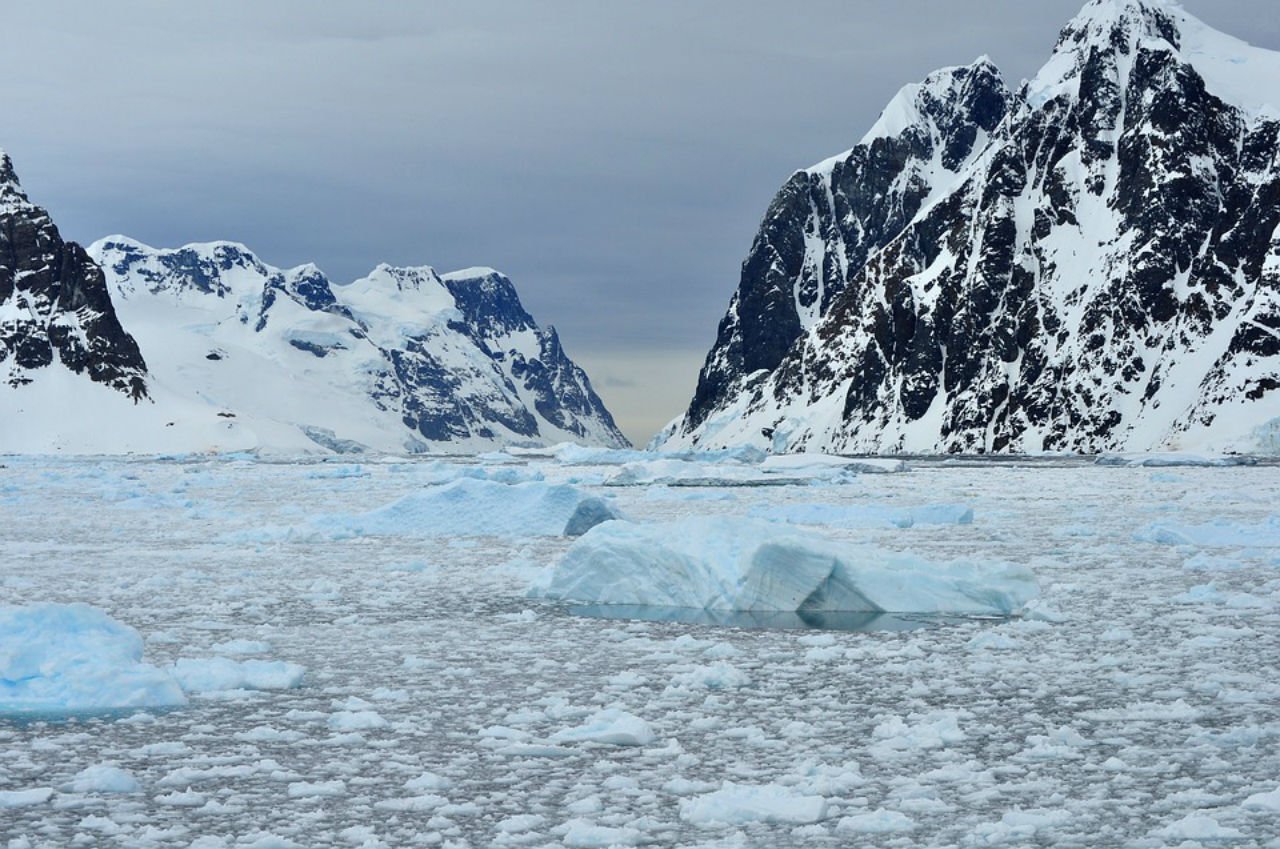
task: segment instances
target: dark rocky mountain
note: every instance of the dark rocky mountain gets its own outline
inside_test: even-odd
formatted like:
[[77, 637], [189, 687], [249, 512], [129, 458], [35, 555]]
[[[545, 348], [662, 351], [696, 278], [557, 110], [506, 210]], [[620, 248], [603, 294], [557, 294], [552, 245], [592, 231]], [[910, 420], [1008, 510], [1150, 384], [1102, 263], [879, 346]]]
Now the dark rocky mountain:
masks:
[[55, 364], [123, 393], [136, 402], [148, 398], [147, 367], [136, 342], [119, 324], [102, 271], [80, 246], [72, 242], [64, 242], [46, 211], [31, 203], [21, 187], [9, 157], [0, 150], [0, 373], [10, 389], [32, 382], [34, 373]]
[[970, 452], [1184, 449], [1275, 450], [1280, 425], [1280, 110], [1280, 56], [1219, 34], [1165, 0], [1094, 0], [1064, 29], [1048, 65], [1015, 93], [1006, 92], [988, 63], [941, 72], [898, 96], [866, 139], [850, 153], [793, 176], [769, 209], [687, 415], [658, 438], [667, 445], [711, 447], [748, 442], [783, 450]]

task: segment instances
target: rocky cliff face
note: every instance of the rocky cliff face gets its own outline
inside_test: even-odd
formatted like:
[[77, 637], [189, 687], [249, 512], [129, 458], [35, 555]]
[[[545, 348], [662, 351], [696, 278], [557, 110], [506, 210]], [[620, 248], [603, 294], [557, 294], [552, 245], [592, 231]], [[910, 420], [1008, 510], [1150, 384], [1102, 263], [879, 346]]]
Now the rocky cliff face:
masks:
[[[1093, 0], [1064, 30], [1048, 65], [1016, 93], [1005, 92], [987, 62], [938, 74], [901, 93], [866, 140], [850, 154], [793, 176], [769, 211], [687, 415], [663, 434], [668, 444], [714, 446], [752, 441], [781, 450], [966, 452], [1178, 448], [1254, 450], [1274, 447], [1280, 411], [1280, 110], [1280, 57], [1215, 32], [1165, 0]], [[874, 156], [887, 139], [930, 139], [931, 145], [898, 143], [896, 157]], [[834, 190], [841, 167], [864, 169], [841, 193]], [[864, 199], [841, 201], [861, 186]]]
[[130, 397], [135, 403], [148, 397], [147, 368], [135, 339], [123, 330], [117, 318], [102, 272], [78, 244], [64, 242], [46, 211], [30, 202], [21, 188], [9, 157], [0, 151], [0, 378], [11, 388], [31, 383], [41, 370], [57, 364]]

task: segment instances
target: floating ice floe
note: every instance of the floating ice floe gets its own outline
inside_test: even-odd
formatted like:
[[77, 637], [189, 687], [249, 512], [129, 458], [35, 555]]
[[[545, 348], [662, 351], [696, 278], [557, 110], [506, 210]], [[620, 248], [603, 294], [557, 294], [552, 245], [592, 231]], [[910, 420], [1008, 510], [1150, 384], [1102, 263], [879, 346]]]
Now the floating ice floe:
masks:
[[564, 534], [572, 522], [574, 531], [585, 532], [586, 518], [578, 513], [581, 508], [598, 522], [618, 516], [607, 503], [570, 485], [535, 482], [508, 484], [465, 478], [440, 487], [409, 494], [382, 508], [340, 521], [359, 535], [446, 536], [551, 536]]
[[974, 520], [973, 508], [958, 504], [940, 504], [898, 508], [872, 504], [792, 503], [762, 506], [753, 509], [751, 515], [795, 524], [820, 525], [848, 528], [864, 528], [887, 527], [908, 528], [918, 525], [970, 525]]
[[1254, 794], [1245, 799], [1240, 807], [1250, 811], [1280, 812], [1280, 787], [1273, 790]]
[[110, 794], [130, 794], [140, 792], [142, 788], [137, 779], [127, 771], [110, 764], [100, 764], [86, 768], [79, 773], [69, 782], [59, 788], [65, 792], [85, 794], [91, 793]]
[[836, 826], [837, 830], [843, 832], [870, 834], [888, 834], [912, 831], [917, 827], [915, 821], [900, 812], [880, 808], [870, 812], [843, 817]]
[[1103, 466], [1138, 467], [1209, 467], [1248, 466], [1257, 464], [1257, 459], [1246, 455], [1211, 455], [1171, 452], [1145, 452], [1135, 453], [1105, 454], [1098, 457], [1094, 464]]
[[654, 742], [656, 736], [646, 721], [634, 715], [615, 708], [598, 712], [581, 725], [557, 732], [550, 737], [551, 743], [569, 743], [588, 742], [620, 746], [643, 746]]
[[801, 485], [820, 482], [836, 482], [861, 473], [882, 474], [906, 471], [908, 467], [902, 461], [875, 458], [859, 459], [820, 454], [764, 455], [734, 462], [716, 459], [709, 454], [690, 453], [681, 454], [653, 454], [619, 464], [621, 468], [603, 481], [605, 486], [638, 486], [661, 485], [681, 487], [749, 487]]
[[563, 844], [571, 849], [613, 849], [613, 847], [626, 847], [638, 845], [646, 839], [644, 833], [632, 827], [615, 827], [603, 826], [584, 819], [572, 819], [556, 830], [563, 834], [562, 839]]
[[80, 713], [124, 708], [173, 706], [186, 704], [186, 698], [177, 680], [167, 671], [142, 662], [143, 642], [137, 631], [111, 618], [105, 611], [83, 604], [41, 604], [0, 608], [0, 715], [39, 713]]
[[643, 525], [614, 521], [596, 527], [575, 542], [557, 565], [543, 574], [531, 590], [530, 595], [574, 602], [720, 610], [815, 611], [866, 611], [1008, 615], [1019, 611], [1039, 593], [1036, 579], [1029, 569], [1018, 565], [961, 562], [939, 563], [864, 546], [837, 544], [823, 537], [773, 523], [739, 518], [713, 517]]
[[41, 805], [48, 801], [53, 795], [53, 787], [40, 787], [19, 790], [0, 791], [0, 809], [8, 809]]
[[1192, 546], [1211, 548], [1233, 547], [1270, 548], [1280, 547], [1280, 518], [1273, 516], [1263, 522], [1251, 525], [1224, 522], [1200, 525], [1165, 523], [1154, 524], [1136, 535], [1137, 540], [1167, 545]]
[[753, 823], [780, 823], [801, 825], [818, 822], [827, 816], [827, 801], [823, 796], [805, 795], [793, 788], [774, 784], [762, 785], [742, 785], [726, 780], [719, 790], [681, 802], [680, 818], [695, 824], [721, 823], [731, 825], [743, 825]]
[[298, 664], [281, 661], [248, 660], [240, 661], [223, 657], [198, 659], [179, 659], [171, 669], [184, 691], [206, 693], [239, 690], [281, 690], [294, 689], [301, 685], [306, 669]]

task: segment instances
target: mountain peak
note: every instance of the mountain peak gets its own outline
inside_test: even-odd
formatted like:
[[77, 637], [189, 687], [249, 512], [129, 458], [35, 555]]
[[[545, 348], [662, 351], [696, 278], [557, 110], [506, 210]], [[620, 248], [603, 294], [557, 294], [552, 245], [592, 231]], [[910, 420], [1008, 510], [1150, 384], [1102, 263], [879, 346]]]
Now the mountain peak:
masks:
[[449, 272], [440, 275], [443, 280], [451, 282], [471, 281], [495, 277], [502, 278], [506, 276], [494, 268], [482, 266], [476, 266]]
[[1189, 18], [1180, 5], [1170, 0], [1090, 0], [1075, 17], [1063, 28], [1058, 43], [1058, 50], [1071, 49], [1086, 44], [1096, 44], [1101, 41], [1125, 53], [1129, 53], [1135, 42], [1150, 39], [1167, 41], [1174, 49], [1180, 48], [1179, 18]]
[[1064, 94], [1072, 98], [1080, 88], [1081, 77], [1089, 63], [1109, 54], [1108, 62], [1118, 71], [1131, 63], [1118, 61], [1144, 52], [1167, 52], [1199, 75], [1209, 92], [1224, 102], [1240, 108], [1249, 122], [1262, 117], [1275, 119], [1280, 102], [1280, 53], [1262, 49], [1216, 30], [1185, 11], [1175, 0], [1091, 0], [1062, 31], [1052, 57], [1022, 93], [1033, 108]]
[[13, 168], [11, 159], [3, 149], [0, 149], [0, 183], [8, 183], [17, 184], [17, 178]]
[[12, 211], [31, 208], [30, 204], [17, 176], [10, 158], [4, 151], [0, 149], [0, 211]]
[[877, 139], [898, 137], [909, 129], [945, 120], [946, 105], [966, 104], [971, 98], [965, 95], [975, 89], [1004, 91], [1005, 85], [1001, 73], [988, 55], [983, 55], [970, 64], [943, 68], [933, 72], [922, 81], [904, 86], [883, 110], [878, 120], [862, 139], [860, 144], [868, 144]]

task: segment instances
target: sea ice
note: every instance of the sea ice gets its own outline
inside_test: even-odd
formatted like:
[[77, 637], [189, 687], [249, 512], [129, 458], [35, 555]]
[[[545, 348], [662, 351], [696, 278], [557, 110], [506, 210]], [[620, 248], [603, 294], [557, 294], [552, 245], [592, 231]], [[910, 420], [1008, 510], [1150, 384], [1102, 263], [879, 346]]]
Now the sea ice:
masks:
[[0, 608], [0, 715], [32, 713], [76, 713], [123, 708], [185, 705], [186, 699], [178, 682], [166, 671], [142, 662], [143, 642], [136, 630], [115, 620], [101, 610], [88, 605], [47, 603]]
[[859, 504], [791, 503], [789, 504], [761, 506], [754, 509], [751, 515], [790, 523], [850, 528], [866, 528], [887, 527], [908, 528], [918, 525], [968, 525], [974, 522], [974, 510], [964, 505], [950, 504], [939, 504], [900, 508], [874, 504]]
[[54, 789], [47, 787], [12, 790], [0, 791], [0, 809], [26, 807], [40, 805], [48, 801], [53, 795]]
[[760, 465], [764, 470], [775, 473], [788, 473], [803, 472], [816, 477], [826, 477], [828, 472], [846, 472], [866, 474], [890, 474], [906, 472], [910, 469], [904, 461], [886, 458], [854, 458], [816, 453], [798, 453], [769, 455]]
[[571, 849], [612, 849], [612, 847], [625, 847], [638, 845], [644, 838], [643, 833], [636, 829], [627, 827], [612, 827], [604, 826], [582, 819], [572, 819], [558, 829], [563, 832], [562, 843]]
[[823, 796], [805, 795], [792, 788], [775, 784], [761, 785], [746, 785], [725, 781], [719, 790], [681, 802], [680, 811], [681, 818], [696, 824], [722, 823], [732, 825], [742, 825], [752, 823], [771, 823], [806, 824], [818, 822], [826, 817], [827, 803]]
[[616, 708], [611, 708], [596, 713], [580, 726], [559, 731], [551, 736], [550, 741], [558, 744], [584, 742], [590, 742], [621, 746], [644, 746], [654, 742], [656, 736], [647, 722], [641, 718]]
[[617, 449], [580, 445], [572, 443], [561, 443], [549, 449], [549, 453], [559, 462], [566, 465], [623, 465], [629, 463], [642, 463], [658, 459], [694, 461], [708, 463], [759, 464], [767, 458], [766, 452], [752, 446], [744, 446], [708, 451], [692, 451], [660, 452], [630, 449]]
[[1155, 834], [1166, 839], [1182, 841], [1206, 841], [1219, 842], [1239, 840], [1245, 836], [1240, 830], [1223, 826], [1213, 817], [1197, 813], [1187, 815], [1165, 827], [1156, 831]]
[[1094, 464], [1102, 466], [1139, 467], [1219, 467], [1256, 465], [1256, 459], [1248, 456], [1226, 455], [1208, 455], [1173, 452], [1142, 452], [1138, 453], [1104, 454], [1098, 457]]
[[1229, 547], [1280, 548], [1280, 517], [1271, 516], [1262, 523], [1251, 525], [1227, 522], [1220, 522], [1208, 524], [1192, 524], [1156, 523], [1137, 535], [1139, 540], [1168, 545], [1191, 546], [1210, 548]]
[[1241, 806], [1246, 810], [1268, 812], [1280, 812], [1280, 786], [1268, 792], [1263, 792], [1254, 794], [1245, 799]]
[[902, 813], [881, 808], [871, 812], [843, 817], [836, 826], [838, 831], [871, 834], [884, 834], [910, 831], [915, 829], [916, 825], [914, 820]]
[[538, 580], [530, 595], [586, 603], [745, 611], [861, 611], [1006, 614], [1016, 613], [1039, 592], [1034, 576], [1026, 567], [996, 564], [932, 563], [910, 556], [858, 545], [837, 545], [829, 539], [770, 522], [714, 516], [643, 525], [614, 521], [595, 527], [573, 544], [558, 564]]
[[99, 764], [85, 769], [76, 775], [72, 781], [60, 788], [66, 792], [75, 793], [116, 793], [129, 794], [139, 792], [142, 788], [137, 779], [130, 773], [113, 765], [107, 764]]
[[188, 692], [214, 692], [236, 690], [288, 690], [300, 686], [305, 673], [305, 668], [297, 664], [280, 661], [247, 660], [239, 661], [223, 657], [199, 659], [179, 659], [171, 669], [183, 689]]

